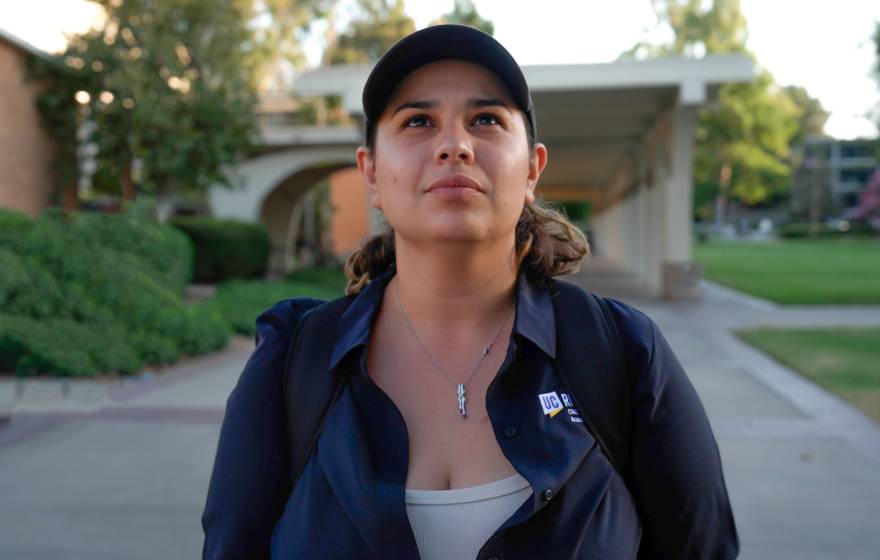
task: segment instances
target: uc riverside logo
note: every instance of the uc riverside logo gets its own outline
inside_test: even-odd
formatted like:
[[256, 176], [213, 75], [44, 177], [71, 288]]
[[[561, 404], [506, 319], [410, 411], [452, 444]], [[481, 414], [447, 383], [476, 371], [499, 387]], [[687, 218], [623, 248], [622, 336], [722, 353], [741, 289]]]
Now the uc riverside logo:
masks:
[[544, 414], [554, 417], [565, 408], [571, 422], [580, 423], [584, 423], [568, 394], [564, 393], [557, 394], [554, 390], [554, 392], [544, 393], [538, 395], [542, 408]]

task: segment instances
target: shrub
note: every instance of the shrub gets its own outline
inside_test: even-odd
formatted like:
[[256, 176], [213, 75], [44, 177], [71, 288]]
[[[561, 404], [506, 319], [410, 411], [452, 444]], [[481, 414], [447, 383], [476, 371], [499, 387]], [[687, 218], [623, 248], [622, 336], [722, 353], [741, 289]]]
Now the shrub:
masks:
[[204, 283], [213, 283], [235, 278], [255, 278], [265, 276], [270, 250], [270, 240], [263, 225], [229, 220], [220, 220], [202, 217], [174, 218], [171, 223], [185, 233], [193, 243], [195, 249], [194, 272], [194, 281]]
[[100, 247], [112, 249], [139, 257], [147, 262], [149, 270], [158, 272], [160, 281], [167, 286], [178, 291], [183, 289], [192, 279], [192, 268], [194, 249], [187, 236], [176, 228], [167, 226], [144, 220], [139, 220], [129, 215], [79, 212], [71, 226], [71, 233], [76, 239], [78, 244], [90, 247]]
[[33, 220], [29, 215], [12, 209], [4, 208], [0, 208], [0, 236], [4, 236], [23, 233], [32, 226]]
[[197, 304], [204, 313], [216, 313], [239, 334], [253, 335], [255, 331], [255, 320], [258, 315], [279, 301], [292, 297], [311, 297], [325, 299], [334, 299], [344, 295], [345, 278], [341, 269], [317, 268], [299, 271], [284, 281], [256, 281], [234, 280], [221, 284], [213, 297]]
[[219, 316], [201, 314], [185, 306], [180, 295], [191, 274], [193, 250], [186, 236], [174, 228], [119, 215], [80, 213], [74, 215], [53, 209], [45, 212], [30, 227], [7, 228], [0, 249], [0, 301], [3, 310], [0, 325], [0, 365], [24, 375], [48, 372], [55, 374], [80, 376], [112, 371], [127, 373], [139, 370], [145, 363], [158, 364], [174, 362], [183, 354], [207, 352], [224, 346], [232, 330]]
[[116, 328], [81, 323], [65, 319], [35, 320], [27, 317], [0, 315], [0, 371], [14, 371], [20, 375], [30, 375], [49, 371], [58, 376], [89, 376], [99, 372], [133, 373], [143, 367], [143, 363], [126, 343], [121, 332]]
[[825, 223], [814, 224], [806, 223], [791, 223], [781, 226], [777, 232], [778, 236], [784, 238], [801, 238], [813, 236], [821, 238], [856, 236], [862, 236], [871, 235], [875, 233], [865, 222], [852, 222], [846, 230], [841, 229]]

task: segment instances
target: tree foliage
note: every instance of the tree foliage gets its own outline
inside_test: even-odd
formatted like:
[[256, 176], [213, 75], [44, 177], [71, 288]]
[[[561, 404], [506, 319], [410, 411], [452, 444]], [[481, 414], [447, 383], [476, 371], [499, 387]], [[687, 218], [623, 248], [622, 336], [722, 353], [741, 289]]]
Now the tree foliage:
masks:
[[329, 45], [324, 54], [324, 63], [333, 65], [338, 64], [361, 64], [374, 63], [392, 46], [403, 37], [415, 31], [414, 20], [405, 13], [403, 0], [358, 0], [360, 15], [350, 23], [348, 28], [337, 36], [334, 44]]
[[696, 188], [708, 189], [710, 195], [729, 196], [749, 204], [761, 203], [787, 190], [791, 174], [791, 165], [788, 159], [790, 151], [789, 143], [797, 132], [800, 123], [799, 109], [784, 91], [774, 86], [770, 73], [760, 72], [752, 82], [725, 85], [719, 93], [718, 108], [701, 113], [696, 133], [694, 176]]
[[[251, 0], [125, 0], [95, 0], [107, 11], [104, 25], [72, 38], [56, 64], [35, 61], [34, 73], [39, 77], [52, 79], [53, 85], [37, 101], [46, 125], [65, 148], [61, 165], [65, 178], [77, 173], [71, 152], [76, 129], [92, 131], [87, 139], [97, 148], [95, 177], [117, 186], [135, 160], [139, 165], [138, 179], [142, 189], [166, 197], [177, 191], [203, 191], [214, 184], [230, 184], [226, 170], [249, 145], [256, 128], [252, 109], [256, 101], [253, 71], [256, 52], [252, 32], [246, 25], [252, 16]], [[95, 125], [82, 127], [84, 121]]]
[[[821, 132], [827, 116], [818, 101], [811, 98], [803, 88], [781, 89], [766, 70], [760, 69], [751, 83], [726, 84], [721, 88], [716, 109], [702, 111], [698, 119], [694, 161], [695, 211], [699, 217], [707, 217], [713, 213], [713, 201], [716, 212], [723, 212], [724, 201], [729, 196], [750, 204], [769, 202], [787, 190], [791, 177], [790, 147], [806, 134]], [[746, 48], [747, 24], [738, 0], [714, 0], [708, 5], [700, 0], [654, 0], [654, 8], [661, 24], [668, 25], [673, 35], [672, 41], [663, 45], [638, 44], [623, 55], [639, 58], [662, 56], [700, 56], [704, 54], [740, 53], [755, 59]]]
[[786, 93], [791, 100], [800, 110], [801, 115], [798, 124], [797, 130], [791, 140], [792, 146], [801, 146], [806, 136], [820, 135], [824, 133], [824, 128], [831, 114], [824, 108], [819, 100], [810, 96], [807, 90], [803, 86], [789, 85], [784, 88]]
[[[873, 74], [879, 86], [880, 86], [880, 20], [876, 24], [873, 36], [875, 52], [875, 61], [873, 69]], [[875, 107], [875, 116], [878, 120], [874, 123], [880, 131], [880, 100]], [[879, 145], [876, 154], [877, 159], [880, 159], [880, 147]]]
[[652, 0], [652, 6], [659, 22], [669, 27], [673, 33], [673, 41], [665, 44], [653, 44], [640, 41], [624, 55], [637, 58], [649, 58], [674, 55], [699, 56], [709, 53], [727, 53], [746, 52], [745, 45], [747, 33], [747, 22], [741, 11], [739, 0], [714, 0], [709, 8], [705, 8], [703, 0]]
[[494, 25], [492, 21], [482, 17], [471, 0], [455, 0], [453, 10], [434, 21], [433, 24], [456, 24], [465, 25], [479, 29], [490, 35], [494, 35]]
[[282, 89], [288, 85], [283, 82], [285, 70], [299, 68], [305, 63], [305, 55], [302, 47], [314, 22], [329, 17], [337, 4], [337, 0], [254, 0], [254, 16], [251, 21], [254, 35], [254, 65], [257, 90], [262, 92], [273, 88], [273, 83], [282, 82], [274, 89]]

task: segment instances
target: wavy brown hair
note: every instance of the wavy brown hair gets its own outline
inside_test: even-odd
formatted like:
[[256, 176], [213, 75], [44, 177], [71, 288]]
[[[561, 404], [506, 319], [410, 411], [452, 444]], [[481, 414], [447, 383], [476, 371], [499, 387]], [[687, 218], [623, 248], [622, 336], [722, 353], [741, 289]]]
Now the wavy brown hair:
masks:
[[[533, 203], [525, 205], [515, 228], [516, 268], [524, 272], [528, 280], [534, 284], [548, 284], [553, 277], [577, 271], [584, 256], [589, 255], [589, 247], [586, 237], [577, 227], [570, 223], [564, 214], [546, 203], [537, 200]], [[357, 294], [374, 278], [381, 274], [395, 263], [394, 231], [390, 230], [366, 240], [360, 249], [350, 256], [344, 268], [347, 279], [346, 294]]]

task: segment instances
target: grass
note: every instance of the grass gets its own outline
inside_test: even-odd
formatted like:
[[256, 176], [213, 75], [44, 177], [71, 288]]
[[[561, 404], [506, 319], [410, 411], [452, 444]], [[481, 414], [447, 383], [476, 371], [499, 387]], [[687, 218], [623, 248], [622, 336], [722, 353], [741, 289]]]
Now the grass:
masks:
[[880, 423], [880, 328], [790, 329], [776, 329], [762, 328], [737, 332], [740, 338], [765, 352], [781, 363], [795, 370], [824, 388], [836, 394], [852, 404]]
[[341, 268], [312, 268], [299, 271], [284, 280], [271, 281], [267, 280], [231, 280], [218, 285], [217, 292], [210, 298], [199, 304], [205, 306], [210, 311], [215, 311], [232, 326], [234, 331], [241, 334], [252, 335], [255, 329], [255, 320], [258, 315], [279, 301], [292, 297], [307, 297], [333, 299], [343, 296], [346, 280]]
[[713, 242], [694, 246], [694, 259], [703, 265], [706, 278], [738, 290], [782, 304], [880, 304], [880, 240], [867, 238], [846, 239], [790, 240], [771, 242]]

